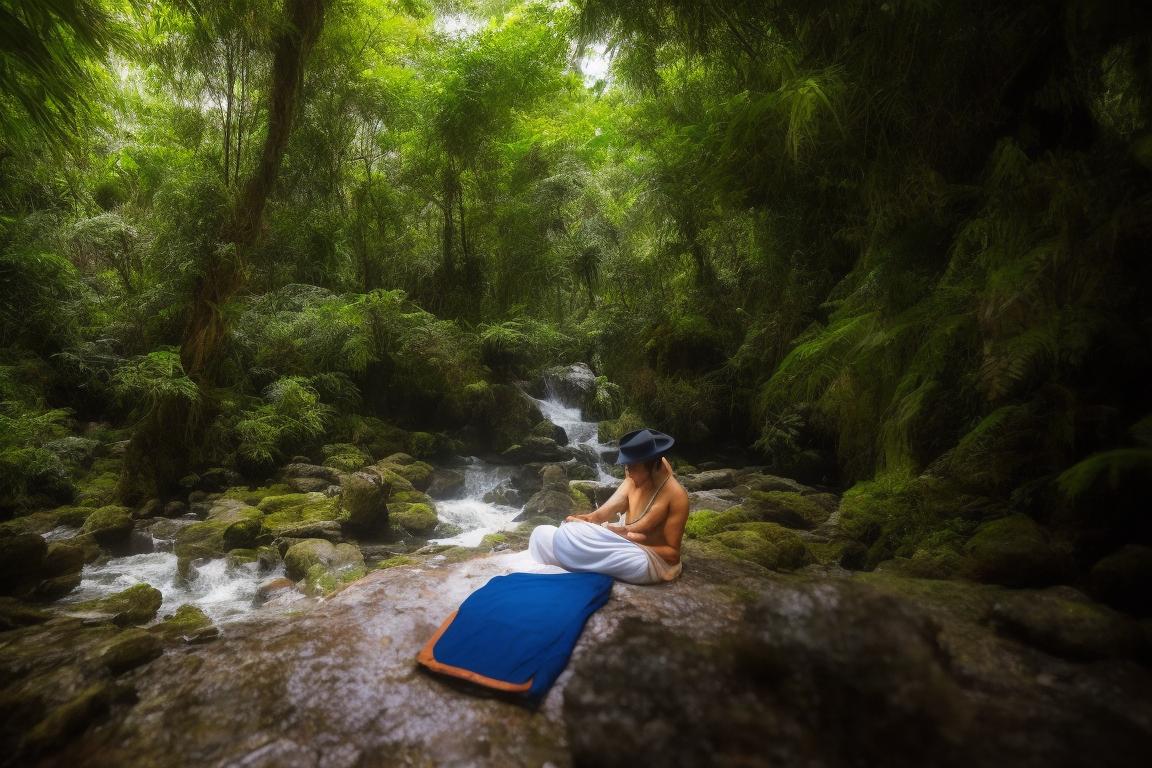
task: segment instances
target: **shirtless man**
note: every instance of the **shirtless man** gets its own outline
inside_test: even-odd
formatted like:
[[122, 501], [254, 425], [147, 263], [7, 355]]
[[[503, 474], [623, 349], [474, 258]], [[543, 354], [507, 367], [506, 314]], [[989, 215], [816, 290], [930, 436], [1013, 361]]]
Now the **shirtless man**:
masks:
[[622, 436], [617, 464], [625, 465], [626, 479], [607, 501], [592, 513], [568, 516], [562, 527], [538, 526], [530, 540], [530, 551], [538, 561], [561, 566], [569, 570], [603, 572], [632, 583], [654, 583], [675, 579], [679, 574], [681, 541], [689, 509], [687, 493], [674, 476], [671, 466], [663, 455], [675, 441], [669, 436], [650, 429], [644, 429]]

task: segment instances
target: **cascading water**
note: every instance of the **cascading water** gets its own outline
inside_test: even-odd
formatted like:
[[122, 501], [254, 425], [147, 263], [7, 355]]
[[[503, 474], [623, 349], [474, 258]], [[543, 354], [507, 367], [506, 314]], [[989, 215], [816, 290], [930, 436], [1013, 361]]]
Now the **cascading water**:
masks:
[[599, 441], [597, 423], [583, 420], [580, 409], [566, 406], [553, 395], [546, 399], [533, 399], [547, 420], [564, 429], [569, 439], [570, 446], [583, 450], [595, 458], [599, 482], [612, 483], [619, 482], [617, 478], [608, 473], [601, 458], [603, 452], [610, 450], [610, 446]]
[[195, 578], [183, 584], [177, 578], [177, 556], [169, 552], [154, 552], [110, 559], [103, 564], [84, 566], [81, 584], [59, 602], [64, 605], [106, 597], [141, 583], [147, 583], [162, 592], [163, 601], [157, 615], [161, 617], [176, 610], [181, 604], [192, 603], [218, 624], [247, 615], [251, 611], [258, 586], [266, 580], [284, 575], [282, 566], [271, 572], [261, 571], [257, 563], [232, 564], [226, 559], [209, 560], [195, 567]]
[[432, 539], [431, 543], [473, 547], [478, 546], [486, 535], [506, 530], [517, 525], [511, 521], [520, 513], [520, 508], [483, 501], [485, 496], [510, 477], [513, 468], [503, 466], [491, 465], [472, 456], [464, 470], [465, 484], [462, 498], [436, 501], [438, 516], [442, 522], [458, 527], [462, 531], [454, 536]]

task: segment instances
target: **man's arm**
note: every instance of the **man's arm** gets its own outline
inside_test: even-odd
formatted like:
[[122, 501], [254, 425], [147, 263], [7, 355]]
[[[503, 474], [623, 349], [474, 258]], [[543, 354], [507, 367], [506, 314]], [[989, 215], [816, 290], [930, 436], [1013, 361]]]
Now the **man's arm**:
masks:
[[567, 516], [566, 521], [579, 520], [596, 523], [603, 522], [616, 519], [620, 514], [628, 510], [628, 493], [631, 483], [631, 479], [625, 479], [613, 494], [606, 502], [591, 513]]

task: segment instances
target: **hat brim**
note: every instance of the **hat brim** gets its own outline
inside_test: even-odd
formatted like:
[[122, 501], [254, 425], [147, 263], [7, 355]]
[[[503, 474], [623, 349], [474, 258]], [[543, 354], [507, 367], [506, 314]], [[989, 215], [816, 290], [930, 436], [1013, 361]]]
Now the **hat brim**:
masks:
[[[663, 455], [674, 445], [675, 441], [671, 436], [651, 430], [652, 440], [644, 445], [631, 448], [621, 445], [615, 463], [617, 465], [635, 464], [653, 460]], [[622, 443], [626, 441], [622, 439]]]

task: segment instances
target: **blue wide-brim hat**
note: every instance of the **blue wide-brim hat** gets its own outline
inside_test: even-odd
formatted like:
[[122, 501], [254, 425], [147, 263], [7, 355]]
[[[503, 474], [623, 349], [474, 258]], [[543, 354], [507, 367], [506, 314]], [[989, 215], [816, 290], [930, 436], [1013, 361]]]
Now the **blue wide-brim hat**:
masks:
[[655, 430], [645, 428], [626, 434], [619, 439], [619, 452], [615, 463], [618, 465], [639, 463], [651, 460], [660, 456], [671, 448], [675, 441], [671, 436]]

